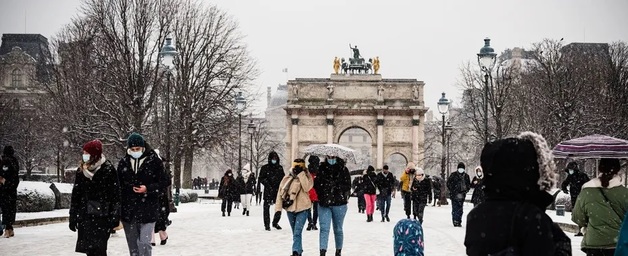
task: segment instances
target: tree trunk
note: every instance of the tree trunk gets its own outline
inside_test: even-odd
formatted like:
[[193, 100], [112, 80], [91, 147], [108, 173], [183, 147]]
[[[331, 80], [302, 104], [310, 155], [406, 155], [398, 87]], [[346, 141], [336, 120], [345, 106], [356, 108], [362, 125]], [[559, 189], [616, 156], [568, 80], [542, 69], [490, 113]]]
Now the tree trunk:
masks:
[[[194, 148], [191, 141], [188, 140], [184, 149], [184, 156], [185, 158], [183, 172], [183, 187], [186, 188], [192, 188], [192, 168], [194, 153]], [[189, 138], [187, 139], [191, 139], [191, 135], [187, 137]]]
[[182, 158], [181, 149], [180, 151], [178, 147], [173, 147], [176, 148], [176, 149], [174, 153], [173, 163], [174, 173], [174, 181], [173, 186], [176, 188], [181, 188], [181, 168]]

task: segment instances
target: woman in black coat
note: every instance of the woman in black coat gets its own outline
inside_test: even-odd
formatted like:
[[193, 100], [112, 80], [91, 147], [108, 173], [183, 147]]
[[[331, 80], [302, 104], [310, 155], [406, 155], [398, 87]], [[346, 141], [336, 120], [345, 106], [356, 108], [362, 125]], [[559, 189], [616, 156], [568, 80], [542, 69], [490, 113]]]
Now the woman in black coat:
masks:
[[226, 210], [229, 217], [231, 212], [233, 202], [236, 197], [239, 198], [238, 189], [235, 180], [233, 176], [232, 170], [228, 169], [225, 173], [220, 182], [219, 189], [218, 197], [222, 199], [221, 209], [223, 218], [225, 215]]
[[102, 154], [102, 146], [101, 142], [97, 140], [93, 140], [84, 145], [83, 150], [83, 161], [81, 161], [81, 167], [77, 170], [75, 182], [72, 192], [69, 225], [70, 230], [79, 232], [75, 252], [85, 253], [89, 256], [106, 256], [107, 245], [111, 230], [119, 224], [120, 218], [120, 190], [118, 178], [116, 170], [112, 164]]
[[424, 210], [427, 204], [431, 203], [432, 199], [432, 184], [431, 180], [427, 178], [422, 168], [417, 168], [411, 187], [411, 195], [413, 210], [414, 219], [418, 219], [420, 223], [423, 223]]
[[471, 201], [474, 205], [474, 207], [478, 205], [483, 202], [484, 202], [485, 198], [483, 187], [484, 189], [483, 180], [484, 182], [484, 177], [482, 168], [479, 165], [475, 170], [476, 175], [475, 176], [472, 181], [470, 186], [474, 189], [473, 192], [472, 196]]
[[[160, 244], [165, 245], [168, 239], [167, 228], [171, 223], [169, 219], [170, 207], [170, 202], [169, 195], [170, 191], [167, 189], [162, 191], [159, 195], [159, 213], [158, 218], [155, 224], [154, 233], [159, 233], [160, 239], [161, 240]], [[169, 171], [164, 166], [164, 174], [169, 178], [167, 183], [169, 189], [172, 182], [172, 176]], [[155, 247], [154, 235], [151, 238], [151, 245]], [[160, 159], [159, 151], [155, 150], [156, 153]]]

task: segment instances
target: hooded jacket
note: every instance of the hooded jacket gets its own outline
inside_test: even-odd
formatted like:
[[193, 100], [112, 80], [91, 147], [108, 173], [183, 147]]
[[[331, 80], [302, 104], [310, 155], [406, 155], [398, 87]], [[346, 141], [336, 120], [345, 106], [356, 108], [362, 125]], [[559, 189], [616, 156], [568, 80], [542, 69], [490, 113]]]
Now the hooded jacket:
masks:
[[224, 175], [221, 179], [219, 185], [219, 192], [218, 197], [223, 199], [224, 200], [229, 200], [231, 201], [235, 199], [235, 198], [239, 198], [239, 195], [235, 179], [231, 170], [227, 170]]
[[19, 164], [18, 160], [14, 156], [14, 149], [10, 146], [5, 146], [2, 157], [0, 163], [0, 175], [5, 179], [5, 183], [2, 185], [0, 185], [0, 192], [4, 191], [5, 192], [10, 194], [16, 196], [18, 184], [19, 184]]
[[[429, 201], [430, 203], [432, 199], [432, 188], [430, 179], [424, 176], [422, 180], [417, 180], [416, 177], [412, 183], [411, 191], [412, 193], [411, 199], [415, 202], [422, 203], [420, 204], [425, 204]], [[417, 174], [422, 173], [425, 175], [423, 170], [419, 168], [417, 171]]]
[[[263, 199], [274, 202], [277, 196], [279, 185], [285, 174], [283, 168], [283, 167], [280, 163], [279, 157], [277, 153], [273, 151], [269, 153], [268, 163], [261, 167], [259, 179], [259, 183], [264, 186]], [[277, 161], [274, 165], [272, 162], [272, 159], [276, 159]]]
[[236, 182], [238, 189], [239, 194], [253, 194], [255, 191], [255, 184], [256, 186], [255, 175], [249, 169], [250, 164], [248, 164], [243, 167], [242, 175], [237, 177]]
[[470, 185], [474, 190], [473, 191], [471, 202], [475, 204], [479, 204], [483, 202], [485, 197], [484, 191], [484, 187], [483, 183], [484, 179], [484, 175], [481, 176], [481, 177], [477, 174], [481, 171], [482, 171], [481, 167], [477, 167], [475, 170], [476, 175], [475, 176], [472, 181]]
[[[568, 174], [569, 168], [566, 168], [565, 171], [567, 174], [567, 178], [561, 183], [561, 188], [565, 193], [569, 193], [572, 198], [577, 198], [584, 184], [590, 180], [587, 174], [581, 172], [575, 165], [570, 166], [574, 172], [573, 174]], [[566, 189], [569, 187], [569, 190]]]

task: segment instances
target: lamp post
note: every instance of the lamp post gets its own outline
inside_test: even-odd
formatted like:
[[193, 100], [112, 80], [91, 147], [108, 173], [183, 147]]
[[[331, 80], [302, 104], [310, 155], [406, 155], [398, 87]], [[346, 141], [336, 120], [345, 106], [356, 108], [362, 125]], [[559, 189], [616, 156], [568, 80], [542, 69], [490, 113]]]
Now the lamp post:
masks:
[[235, 103], [238, 113], [239, 126], [238, 135], [239, 140], [238, 155], [238, 171], [239, 173], [242, 169], [241, 147], [242, 145], [241, 141], [242, 125], [242, 112], [244, 109], [246, 105], [246, 101], [242, 94], [242, 92], [238, 92], [235, 98]]
[[250, 119], [250, 121], [247, 128], [248, 132], [250, 135], [250, 165], [253, 170], [255, 170], [255, 177], [257, 178], [258, 173], [257, 172], [257, 167], [256, 169], [253, 165], [253, 145], [254, 135], [257, 129], [257, 127], [254, 122], [251, 114]]
[[450, 174], [451, 171], [450, 170], [451, 165], [450, 160], [450, 151], [451, 137], [453, 128], [449, 121], [448, 121], [445, 126], [446, 136], [446, 167], [447, 165], [446, 173], [449, 174]]
[[444, 96], [446, 95], [443, 91], [442, 95], [437, 104], [439, 113], [442, 114], [442, 128], [441, 132], [442, 142], [442, 147], [441, 170], [441, 177], [443, 182], [441, 184], [441, 192], [439, 201], [441, 205], [447, 205], [448, 203], [445, 196], [446, 194], [446, 188], [445, 184], [446, 178], [446, 149], [445, 132], [446, 134], [445, 125], [445, 115], [449, 112], [450, 101]]
[[[174, 60], [178, 53], [172, 41], [172, 37], [167, 37], [164, 44], [159, 53], [163, 64], [166, 68], [167, 82], [166, 94], [165, 98], [166, 102], [166, 132], [165, 137], [166, 141], [165, 150], [165, 168], [168, 175], [171, 175], [171, 132], [170, 115], [171, 110], [170, 103], [171, 81], [172, 76], [175, 69]], [[174, 180], [176, 191], [174, 203], [173, 204], [172, 190], [172, 186], [168, 187], [169, 192], [170, 212], [176, 212], [177, 210], [175, 206], [179, 204], [180, 175], [174, 175]]]
[[484, 73], [484, 97], [483, 101], [484, 105], [484, 141], [485, 143], [489, 141], [488, 122], [488, 81], [495, 64], [497, 55], [494, 50], [490, 45], [490, 41], [489, 37], [484, 39], [485, 44], [477, 55], [478, 63]]

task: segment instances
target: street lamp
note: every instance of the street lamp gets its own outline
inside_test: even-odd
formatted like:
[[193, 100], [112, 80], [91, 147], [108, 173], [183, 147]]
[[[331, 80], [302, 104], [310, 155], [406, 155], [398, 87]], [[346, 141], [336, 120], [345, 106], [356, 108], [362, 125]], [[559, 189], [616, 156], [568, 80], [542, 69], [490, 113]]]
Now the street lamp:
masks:
[[445, 190], [446, 190], [445, 182], [446, 180], [446, 173], [445, 175], [446, 167], [446, 148], [445, 135], [446, 131], [445, 126], [445, 115], [449, 112], [450, 102], [445, 96], [446, 95], [443, 91], [442, 95], [437, 104], [439, 113], [442, 114], [442, 128], [441, 132], [442, 138], [442, 148], [441, 171], [441, 177], [443, 181], [441, 184], [441, 193], [439, 201], [441, 205], [447, 205], [448, 203], [445, 196], [446, 194]]
[[[171, 80], [173, 73], [175, 70], [174, 60], [178, 53], [172, 41], [172, 37], [167, 37], [164, 44], [159, 53], [162, 63], [166, 68], [167, 81], [166, 96], [166, 133], [165, 160], [164, 158], [166, 172], [170, 175], [171, 173], [171, 136], [170, 132], [171, 127], [170, 120], [171, 109], [170, 104]], [[178, 198], [180, 186], [180, 173], [173, 176], [176, 189], [175, 203], [173, 205], [171, 185], [168, 189], [169, 191], [170, 212], [176, 212], [175, 204], [178, 205]]]
[[257, 178], [258, 173], [257, 172], [257, 167], [256, 169], [253, 165], [253, 145], [254, 135], [257, 129], [257, 127], [255, 124], [251, 114], [250, 119], [250, 121], [247, 128], [248, 132], [250, 135], [250, 165], [253, 170], [255, 170], [255, 177]]
[[489, 37], [484, 39], [485, 44], [477, 55], [479, 65], [484, 73], [484, 128], [484, 141], [485, 143], [489, 141], [488, 122], [488, 80], [490, 76], [496, 62], [496, 58], [497, 54], [493, 51], [495, 50], [490, 46], [490, 41]]
[[449, 174], [451, 173], [450, 167], [451, 167], [450, 159], [451, 161], [450, 155], [450, 151], [451, 137], [453, 128], [449, 121], [448, 121], [445, 126], [446, 136], [446, 146], [447, 144], [446, 151], [446, 167], [447, 165], [446, 173]]
[[239, 140], [238, 157], [238, 172], [242, 170], [241, 145], [242, 146], [241, 140], [242, 124], [242, 112], [244, 109], [246, 105], [246, 101], [242, 94], [242, 92], [238, 92], [235, 98], [235, 102], [236, 108], [238, 112], [239, 124], [238, 136]]

